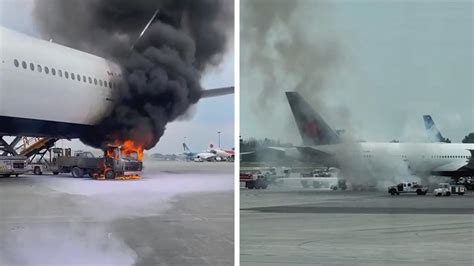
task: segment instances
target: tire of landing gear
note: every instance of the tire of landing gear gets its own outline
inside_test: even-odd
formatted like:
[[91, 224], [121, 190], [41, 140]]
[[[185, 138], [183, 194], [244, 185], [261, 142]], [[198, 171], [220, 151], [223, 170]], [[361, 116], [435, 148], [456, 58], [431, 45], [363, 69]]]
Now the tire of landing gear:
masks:
[[53, 172], [53, 175], [58, 175], [60, 173], [58, 172]]
[[449, 192], [448, 192], [444, 195], [447, 197], [448, 197], [452, 194]]
[[113, 170], [109, 168], [110, 169], [106, 169], [104, 172], [105, 179], [110, 180], [116, 179], [115, 178], [115, 174]]
[[71, 172], [73, 177], [78, 178], [82, 178], [84, 176], [84, 172], [83, 169], [82, 169], [78, 167], [73, 167]]

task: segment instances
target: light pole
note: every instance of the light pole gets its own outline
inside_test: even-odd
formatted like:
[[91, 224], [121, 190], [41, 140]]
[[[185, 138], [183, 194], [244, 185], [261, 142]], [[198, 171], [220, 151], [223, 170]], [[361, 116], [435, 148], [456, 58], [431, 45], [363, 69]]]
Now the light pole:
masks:
[[218, 133], [218, 148], [220, 148], [220, 136], [221, 132], [220, 131], [216, 132]]

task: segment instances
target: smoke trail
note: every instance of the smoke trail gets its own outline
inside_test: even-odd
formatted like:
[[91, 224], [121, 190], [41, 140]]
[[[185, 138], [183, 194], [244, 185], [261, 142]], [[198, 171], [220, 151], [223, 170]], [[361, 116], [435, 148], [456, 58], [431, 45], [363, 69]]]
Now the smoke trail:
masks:
[[[337, 38], [325, 32], [326, 26], [323, 14], [326, 10], [326, 6], [320, 1], [289, 1], [279, 0], [275, 1], [261, 0], [254, 1], [243, 1], [242, 22], [242, 29], [241, 38], [243, 43], [242, 48], [242, 60], [244, 65], [243, 72], [243, 78], [253, 72], [257, 72], [262, 79], [262, 88], [252, 88], [252, 97], [247, 97], [252, 104], [252, 108], [263, 109], [271, 109], [274, 113], [275, 105], [275, 99], [281, 99], [285, 90], [297, 90], [314, 102], [322, 103], [321, 98], [331, 74], [340, 62], [341, 51]], [[258, 112], [263, 123], [268, 120], [268, 112]]]
[[[202, 89], [200, 83], [201, 76], [208, 67], [219, 64], [226, 49], [229, 37], [233, 30], [233, 0], [138, 0], [134, 1], [124, 0], [105, 1], [95, 0], [51, 0], [36, 2], [34, 14], [40, 28], [45, 37], [54, 38], [55, 42], [119, 62], [124, 73], [124, 80], [115, 97], [117, 102], [111, 114], [102, 121], [96, 130], [81, 139], [85, 143], [96, 147], [100, 147], [115, 140], [123, 140], [130, 139], [148, 149], [152, 148], [164, 133], [167, 123], [186, 113], [190, 106], [199, 101]], [[159, 15], [140, 41], [135, 44], [139, 34], [158, 7], [160, 10]], [[135, 50], [129, 49], [134, 45]]]
[[[293, 137], [296, 130], [283, 90], [296, 90], [318, 111], [331, 114], [331, 121], [338, 120], [338, 126], [343, 126], [345, 133], [341, 136], [344, 140], [344, 149], [339, 150], [332, 160], [332, 166], [339, 167], [343, 176], [354, 186], [373, 186], [384, 190], [388, 185], [413, 177], [407, 163], [398, 156], [390, 156], [388, 152], [381, 152], [379, 156], [390, 160], [364, 157], [364, 150], [354, 132], [356, 128], [351, 121], [351, 113], [348, 106], [339, 106], [330, 110], [327, 105], [331, 94], [339, 94], [329, 84], [340, 69], [345, 58], [344, 47], [336, 32], [331, 30], [329, 14], [331, 5], [326, 1], [247, 0], [242, 2], [242, 31], [241, 36], [242, 44], [242, 80], [242, 103], [251, 102], [250, 109], [259, 111], [252, 114], [258, 121], [265, 137], [291, 137], [294, 143], [299, 141], [300, 137]], [[255, 86], [257, 80], [262, 82], [262, 87], [245, 87], [245, 79], [251, 80], [250, 85]], [[322, 163], [320, 159], [310, 158], [313, 162]], [[241, 128], [246, 128], [245, 119]], [[283, 121], [289, 121], [286, 125]]]

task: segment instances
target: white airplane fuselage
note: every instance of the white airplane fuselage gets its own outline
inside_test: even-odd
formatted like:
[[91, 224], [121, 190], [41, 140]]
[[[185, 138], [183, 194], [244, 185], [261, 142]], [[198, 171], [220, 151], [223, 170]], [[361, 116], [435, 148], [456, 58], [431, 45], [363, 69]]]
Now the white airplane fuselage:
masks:
[[196, 154], [194, 158], [195, 160], [208, 161], [212, 160], [216, 158], [216, 155], [212, 153], [207, 152], [204, 152]]
[[366, 165], [373, 167], [387, 167], [387, 165], [405, 164], [413, 174], [432, 174], [461, 176], [472, 169], [466, 168], [471, 158], [471, 152], [468, 150], [474, 150], [474, 144], [434, 143], [340, 143], [340, 144], [312, 146], [314, 149], [331, 155], [337, 161], [357, 160], [354, 163], [366, 163]]
[[114, 91], [122, 76], [121, 69], [117, 64], [100, 57], [50, 42], [30, 37], [26, 35], [0, 27], [0, 135], [13, 135], [77, 137], [88, 128], [95, 125], [112, 110], [114, 98]]
[[212, 149], [210, 150], [209, 151], [209, 152], [215, 154], [215, 155], [220, 157], [222, 158], [226, 158], [231, 157], [234, 155], [230, 153], [220, 149]]

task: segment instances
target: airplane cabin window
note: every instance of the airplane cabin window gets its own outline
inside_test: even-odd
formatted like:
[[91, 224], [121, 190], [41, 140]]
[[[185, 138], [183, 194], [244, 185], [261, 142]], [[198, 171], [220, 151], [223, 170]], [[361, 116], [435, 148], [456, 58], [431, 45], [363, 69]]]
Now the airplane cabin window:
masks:
[[59, 77], [62, 77], [62, 70], [58, 70], [58, 73]]
[[79, 75], [77, 75], [77, 79], [80, 83], [81, 80], [81, 76]]
[[64, 73], [67, 80], [69, 78], [69, 74], [66, 70], [65, 73]]
[[47, 67], [44, 68], [46, 74], [49, 74], [49, 68]]
[[73, 73], [71, 73], [71, 79], [74, 80], [75, 80], [75, 74]]
[[17, 67], [19, 67], [19, 62], [16, 58], [14, 61], [14, 65]]
[[88, 79], [90, 84], [92, 84], [92, 78], [90, 76]]
[[97, 85], [98, 81], [97, 83], [97, 79], [94, 79], [94, 84]]
[[109, 88], [112, 88], [112, 82], [109, 82]]
[[81, 80], [85, 83], [87, 83], [87, 79], [86, 76], [81, 77], [84, 78]]
[[22, 63], [22, 67], [25, 69], [27, 69], [27, 64], [24, 60]]
[[103, 86], [102, 80], [99, 80], [100, 87], [101, 86]]
[[30, 68], [33, 72], [35, 69], [35, 65], [32, 63], [30, 63]]
[[56, 75], [56, 71], [53, 67], [51, 70], [52, 75], [56, 76], [54, 75]]
[[41, 65], [37, 65], [38, 72], [42, 73], [40, 72], [42, 72], [42, 68]]

